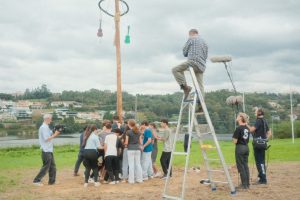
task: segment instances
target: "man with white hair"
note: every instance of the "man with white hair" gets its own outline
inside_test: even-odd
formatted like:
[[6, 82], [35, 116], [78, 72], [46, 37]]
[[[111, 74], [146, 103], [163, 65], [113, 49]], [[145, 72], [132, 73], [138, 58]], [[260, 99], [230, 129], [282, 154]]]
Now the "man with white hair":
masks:
[[208, 51], [208, 47], [205, 41], [199, 36], [198, 31], [197, 29], [191, 29], [189, 32], [189, 38], [185, 45], [183, 49], [183, 55], [188, 58], [188, 60], [177, 66], [172, 69], [173, 74], [176, 80], [184, 92], [185, 96], [185, 98], [187, 98], [192, 88], [191, 87], [187, 85], [184, 73], [188, 68], [189, 67], [193, 67], [202, 95], [204, 96], [203, 78], [203, 74], [206, 68], [206, 62]]
[[39, 131], [39, 141], [42, 151], [42, 157], [43, 165], [38, 174], [34, 179], [33, 184], [37, 186], [44, 186], [41, 182], [42, 178], [46, 175], [47, 172], [49, 172], [49, 179], [48, 184], [51, 185], [55, 184], [56, 174], [56, 167], [53, 154], [53, 138], [54, 138], [60, 134], [60, 130], [55, 130], [54, 134], [53, 132], [49, 127], [49, 125], [52, 121], [52, 115], [50, 114], [45, 114], [43, 117], [44, 121], [42, 125], [40, 126]]

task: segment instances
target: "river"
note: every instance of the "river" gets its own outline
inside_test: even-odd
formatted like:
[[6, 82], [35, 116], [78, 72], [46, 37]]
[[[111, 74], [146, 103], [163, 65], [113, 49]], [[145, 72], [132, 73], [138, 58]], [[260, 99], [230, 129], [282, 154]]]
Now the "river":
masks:
[[[33, 145], [39, 145], [38, 137], [37, 135], [23, 136], [18, 136], [12, 135], [14, 136], [6, 136], [0, 137], [0, 148], [17, 147], [29, 147]], [[54, 144], [56, 145], [79, 144], [79, 138], [80, 134], [79, 133], [76, 133], [72, 134], [62, 134], [55, 138], [54, 140]], [[232, 135], [230, 134], [217, 134], [217, 136], [218, 140], [222, 141], [226, 141], [231, 140]], [[183, 140], [184, 136], [185, 135], [180, 134], [179, 136], [179, 140]], [[193, 140], [196, 140], [196, 137], [193, 137]], [[208, 137], [204, 139], [209, 139]]]

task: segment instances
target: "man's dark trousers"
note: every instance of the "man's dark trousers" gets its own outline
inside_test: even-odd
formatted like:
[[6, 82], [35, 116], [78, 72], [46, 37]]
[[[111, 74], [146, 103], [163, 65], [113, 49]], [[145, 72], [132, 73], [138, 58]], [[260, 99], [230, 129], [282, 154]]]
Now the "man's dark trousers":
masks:
[[258, 175], [260, 184], [261, 183], [267, 183], [266, 174], [265, 157], [265, 151], [264, 149], [260, 149], [254, 148], [254, 155], [257, 169], [259, 174]]
[[48, 184], [53, 184], [55, 183], [56, 175], [56, 166], [53, 154], [52, 152], [42, 152], [42, 157], [43, 165], [38, 174], [35, 178], [33, 182], [40, 182], [44, 176], [45, 176], [48, 171], [49, 173], [49, 179]]
[[[164, 152], [163, 150], [160, 160], [161, 166], [164, 173], [164, 177], [165, 176], [167, 175], [170, 162], [171, 156], [171, 152]], [[171, 167], [170, 176], [172, 176], [172, 169]]]

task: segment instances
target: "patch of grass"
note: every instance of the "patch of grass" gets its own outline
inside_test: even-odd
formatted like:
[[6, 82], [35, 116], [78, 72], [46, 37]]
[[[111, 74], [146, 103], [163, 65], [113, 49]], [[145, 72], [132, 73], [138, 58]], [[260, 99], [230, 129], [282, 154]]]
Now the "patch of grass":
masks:
[[[41, 156], [41, 151], [38, 146], [31, 146], [33, 147], [19, 148], [12, 148], [0, 149], [0, 168], [1, 172], [5, 169], [19, 169], [38, 168], [42, 165]], [[300, 161], [300, 140], [299, 138], [295, 140], [295, 144], [292, 144], [291, 139], [280, 139], [272, 140], [268, 143], [272, 146], [269, 150], [269, 156], [270, 162], [295, 161]], [[79, 145], [66, 145], [62, 146], [54, 146], [54, 152], [55, 160], [58, 168], [73, 167], [77, 158], [78, 151], [79, 149]], [[228, 164], [235, 164], [234, 151], [235, 146], [231, 142], [227, 141], [221, 141], [220, 145], [225, 159]], [[193, 142], [192, 145], [190, 159], [190, 165], [198, 165], [203, 162], [203, 157], [198, 142]], [[184, 165], [184, 160], [185, 160], [183, 156], [176, 156], [174, 160], [174, 166], [180, 166]], [[217, 158], [218, 156], [216, 150], [211, 150], [207, 152], [210, 158]], [[159, 164], [159, 160], [161, 152], [163, 147], [162, 142], [158, 144], [159, 152], [157, 158], [157, 164]], [[176, 151], [183, 151], [183, 142], [178, 142], [176, 146]], [[253, 151], [251, 141], [249, 144], [250, 153], [249, 160], [253, 159]], [[212, 140], [207, 143], [212, 144]]]

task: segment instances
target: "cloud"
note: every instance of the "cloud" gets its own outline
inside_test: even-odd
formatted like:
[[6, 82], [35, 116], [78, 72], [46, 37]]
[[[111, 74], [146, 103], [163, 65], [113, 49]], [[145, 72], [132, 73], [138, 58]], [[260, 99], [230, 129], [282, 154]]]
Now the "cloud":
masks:
[[[130, 7], [129, 13], [121, 18], [121, 37], [122, 73], [123, 89], [131, 93], [149, 93], [154, 94], [174, 92], [180, 90], [171, 73], [171, 69], [185, 60], [182, 55], [182, 48], [187, 38], [187, 31], [191, 28], [198, 28], [200, 33], [209, 45], [209, 56], [229, 54], [233, 57], [231, 69], [238, 91], [258, 91], [285, 92], [290, 86], [299, 91], [299, 78], [300, 29], [299, 24], [300, 14], [297, 9], [300, 5], [299, 1], [293, 0], [254, 1], [248, 2], [235, 0], [225, 1], [218, 0], [206, 1], [177, 1], [173, 2], [156, 0], [148, 1], [127, 0]], [[49, 0], [41, 1], [27, 0], [25, 5], [16, 0], [1, 0], [0, 5], [1, 9], [0, 18], [0, 92], [7, 92], [23, 91], [27, 88], [33, 88], [45, 83], [53, 92], [59, 92], [65, 90], [86, 90], [91, 88], [116, 90], [116, 71], [114, 39], [114, 19], [102, 13], [102, 20], [103, 38], [97, 38], [96, 35], [99, 24], [100, 13], [96, 1], [74, 0]], [[214, 64], [208, 61], [205, 76], [205, 90], [228, 89], [232, 88], [223, 64]], [[123, 40], [126, 34], [128, 25], [130, 25], [131, 45], [125, 45]], [[113, 10], [113, 0], [106, 0], [103, 5], [107, 9]]]

